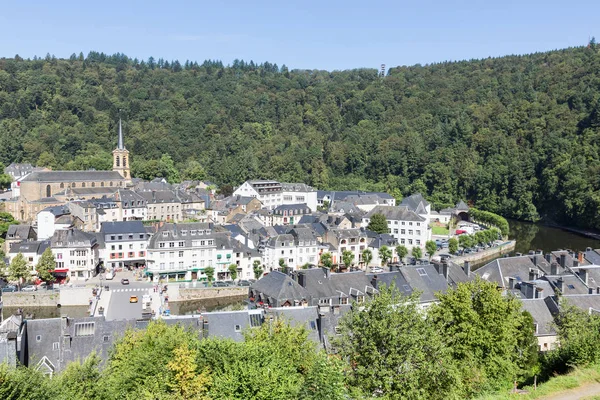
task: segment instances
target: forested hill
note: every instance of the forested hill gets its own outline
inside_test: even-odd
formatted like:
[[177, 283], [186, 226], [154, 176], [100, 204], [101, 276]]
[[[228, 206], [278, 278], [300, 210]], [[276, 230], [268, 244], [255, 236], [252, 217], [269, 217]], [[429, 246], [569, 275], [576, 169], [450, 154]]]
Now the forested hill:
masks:
[[379, 77], [375, 68], [337, 72], [289, 70], [270, 63], [258, 64], [237, 61], [225, 68], [220, 62], [189, 63], [132, 60], [121, 54], [110, 56], [95, 52], [66, 59], [0, 59], [0, 162], [26, 161], [55, 168], [79, 169], [84, 168], [109, 169], [116, 140], [118, 110], [122, 108], [126, 147], [133, 153], [133, 173], [140, 178], [164, 175], [171, 179], [207, 177], [219, 183], [236, 185], [249, 178], [270, 178], [305, 182], [320, 188], [385, 190], [399, 195], [422, 190], [436, 206], [451, 203], [465, 197], [480, 208], [523, 220], [544, 217], [573, 225], [600, 227], [600, 55], [595, 45], [539, 54], [391, 69], [387, 77]]

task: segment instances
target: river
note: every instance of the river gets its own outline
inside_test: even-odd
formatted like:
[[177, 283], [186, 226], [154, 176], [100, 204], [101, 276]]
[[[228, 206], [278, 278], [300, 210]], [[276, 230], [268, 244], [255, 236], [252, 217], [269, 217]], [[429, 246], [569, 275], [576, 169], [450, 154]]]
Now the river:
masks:
[[575, 251], [583, 251], [588, 247], [596, 249], [600, 248], [600, 241], [567, 231], [561, 229], [538, 224], [524, 222], [513, 220], [508, 220], [510, 229], [509, 238], [516, 240], [516, 245], [515, 252], [526, 254], [530, 250], [535, 250], [539, 249], [547, 252], [562, 249], [569, 249]]

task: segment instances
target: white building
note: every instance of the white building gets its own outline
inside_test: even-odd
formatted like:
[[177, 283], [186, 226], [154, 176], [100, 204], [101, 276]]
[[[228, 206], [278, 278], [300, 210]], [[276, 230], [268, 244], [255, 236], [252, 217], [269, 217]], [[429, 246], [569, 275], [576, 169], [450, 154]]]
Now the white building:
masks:
[[52, 251], [55, 258], [56, 264], [54, 275], [60, 278], [67, 275], [72, 280], [86, 280], [96, 275], [99, 263], [99, 246], [95, 235], [81, 231], [77, 229], [57, 230], [52, 237], [51, 242]]
[[126, 189], [118, 189], [114, 196], [116, 202], [119, 208], [120, 214], [118, 220], [127, 221], [131, 221], [138, 220], [142, 221], [148, 219], [148, 211], [146, 199], [132, 190]]
[[38, 237], [39, 240], [47, 239], [53, 236], [54, 232], [57, 230], [62, 230], [70, 228], [74, 226], [74, 217], [71, 216], [71, 212], [67, 206], [56, 206], [52, 207], [49, 207], [39, 212], [36, 217], [37, 221]]
[[138, 268], [146, 265], [146, 248], [148, 243], [149, 237], [141, 221], [119, 221], [115, 222], [102, 222], [100, 232], [104, 240], [104, 247], [101, 253], [101, 259], [107, 269], [122, 268]]
[[319, 254], [320, 246], [314, 233], [310, 229], [298, 227], [291, 230], [288, 233], [275, 236], [269, 239], [262, 250], [262, 256], [263, 264], [268, 268], [275, 270], [280, 270], [279, 260], [283, 259], [288, 268], [295, 270], [300, 269], [305, 263], [317, 265], [319, 260]]
[[40, 241], [24, 241], [12, 244], [8, 253], [9, 265], [17, 255], [21, 253], [25, 259], [30, 269], [32, 275], [36, 275], [35, 267], [44, 251], [51, 245], [50, 240], [44, 240]]
[[282, 187], [282, 205], [306, 204], [313, 213], [317, 210], [317, 190], [303, 183], [281, 183]]
[[150, 239], [147, 250], [147, 271], [150, 277], [156, 282], [160, 279], [179, 280], [206, 280], [204, 270], [208, 267], [214, 267], [214, 261], [216, 257], [216, 242], [212, 224], [206, 223], [163, 223]]
[[409, 250], [413, 247], [419, 247], [424, 248], [426, 241], [431, 240], [431, 231], [428, 225], [428, 219], [418, 214], [414, 211], [405, 206], [399, 206], [395, 207], [389, 206], [378, 206], [363, 216], [363, 226], [367, 227], [370, 222], [371, 217], [376, 214], [382, 214], [386, 218], [389, 232], [394, 238], [398, 240], [398, 243], [406, 246]]
[[268, 180], [253, 180], [245, 182], [233, 192], [233, 195], [237, 195], [247, 197], [254, 197], [261, 201], [264, 208], [273, 209], [282, 204], [283, 198], [283, 191], [282, 184], [276, 181]]

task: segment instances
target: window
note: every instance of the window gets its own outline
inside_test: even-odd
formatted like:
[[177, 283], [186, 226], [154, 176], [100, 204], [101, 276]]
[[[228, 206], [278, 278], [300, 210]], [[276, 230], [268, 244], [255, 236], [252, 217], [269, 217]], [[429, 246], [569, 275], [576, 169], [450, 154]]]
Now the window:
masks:
[[164, 248], [165, 247], [165, 243], [164, 242], [160, 242], [159, 244], [159, 248]]
[[179, 251], [179, 257], [184, 257], [184, 251]]
[[416, 235], [421, 235], [421, 231], [420, 230], [416, 230]]
[[159, 270], [164, 270], [165, 268], [165, 263], [160, 263], [159, 268], [161, 269]]
[[420, 226], [420, 223], [418, 222], [415, 224], [418, 226]]
[[36, 337], [36, 341], [39, 342], [41, 342], [42, 338], [42, 337], [41, 335], [37, 335]]
[[250, 325], [253, 327], [257, 327], [261, 326], [262, 322], [261, 315], [259, 314], [250, 314]]
[[139, 239], [144, 239], [144, 234], [140, 234], [139, 237]]
[[174, 258], [174, 254], [176, 253], [172, 252], [169, 252], [169, 258]]
[[81, 323], [75, 323], [75, 336], [90, 336], [94, 335], [95, 331], [95, 322], [83, 322]]
[[105, 343], [109, 342], [110, 337], [108, 336], [110, 335], [104, 335], [103, 338], [103, 342]]
[[122, 235], [118, 235], [118, 240], [122, 240]]
[[235, 332], [241, 332], [241, 326], [236, 324], [234, 328]]
[[401, 225], [405, 225], [405, 222], [403, 221], [402, 220]]
[[174, 262], [170, 262], [169, 265], [169, 269], [173, 270], [175, 266], [175, 263]]
[[398, 234], [398, 229], [394, 229], [394, 234]]
[[164, 232], [163, 233], [163, 237], [168, 237], [168, 232], [166, 231]]
[[423, 268], [417, 268], [416, 270], [420, 276], [427, 276], [427, 273], [425, 269]]
[[406, 230], [405, 229], [401, 229], [401, 234], [405, 234], [406, 232]]
[[413, 230], [408, 230], [408, 234], [411, 235], [413, 235]]
[[412, 245], [413, 243], [413, 239], [408, 239], [408, 244]]
[[111, 240], [115, 240], [115, 236], [113, 235], [109, 238], [111, 238]]
[[59, 350], [59, 342], [53, 342], [52, 346], [52, 350], [54, 351]]
[[184, 267], [184, 262], [182, 261], [180, 261], [178, 265], [179, 267], [179, 269], [183, 269]]
[[192, 236], [195, 236], [197, 232], [197, 230], [191, 230], [190, 233]]
[[421, 245], [421, 242], [418, 238], [416, 241], [416, 245]]
[[185, 247], [185, 242], [181, 241], [183, 242], [179, 242], [179, 247]]
[[133, 244], [129, 244], [129, 249], [133, 249]]
[[182, 230], [181, 233], [181, 235], [187, 235], [187, 230]]
[[169, 242], [169, 247], [171, 248], [175, 247], [175, 243], [173, 242]]

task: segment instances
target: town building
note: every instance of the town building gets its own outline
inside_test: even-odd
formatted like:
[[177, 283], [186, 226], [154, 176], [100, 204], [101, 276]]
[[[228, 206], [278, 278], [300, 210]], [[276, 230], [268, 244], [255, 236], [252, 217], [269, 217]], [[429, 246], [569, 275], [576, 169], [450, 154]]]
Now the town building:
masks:
[[51, 249], [55, 259], [56, 267], [53, 273], [56, 278], [60, 280], [67, 277], [71, 280], [86, 280], [96, 275], [99, 270], [99, 253], [100, 249], [96, 235], [84, 232], [78, 229], [72, 228], [64, 230], [59, 230], [55, 231], [51, 239]]
[[426, 242], [431, 239], [431, 230], [428, 224], [429, 219], [412, 210], [407, 206], [377, 206], [363, 216], [362, 223], [365, 228], [369, 223], [373, 215], [378, 214], [382, 214], [386, 218], [389, 232], [393, 237], [397, 239], [398, 243], [404, 245], [410, 249], [414, 247], [424, 247]]
[[143, 267], [146, 263], [146, 253], [149, 236], [141, 221], [120, 221], [116, 222], [104, 222], [101, 224], [100, 233], [104, 243], [101, 258], [104, 263], [105, 268], [113, 270], [117, 268], [138, 268]]

